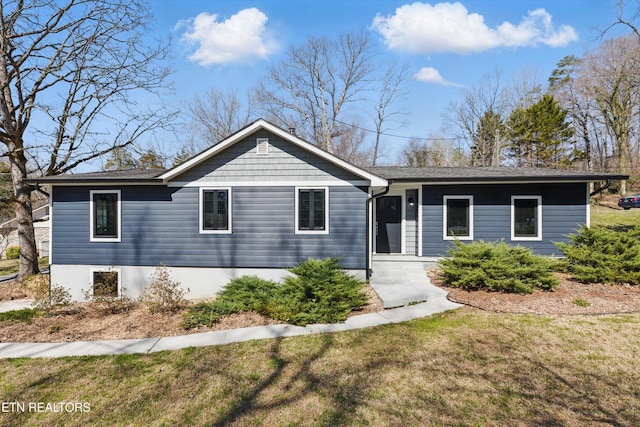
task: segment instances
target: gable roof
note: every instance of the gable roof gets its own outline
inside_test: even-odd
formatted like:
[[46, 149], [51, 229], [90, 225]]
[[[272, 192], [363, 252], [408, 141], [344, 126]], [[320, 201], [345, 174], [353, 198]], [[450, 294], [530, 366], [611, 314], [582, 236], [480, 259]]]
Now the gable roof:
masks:
[[262, 119], [259, 119], [215, 145], [175, 167], [164, 172], [157, 177], [165, 182], [169, 181], [177, 177], [183, 173], [205, 161], [257, 131], [261, 130], [265, 130], [272, 133], [286, 141], [291, 143], [345, 170], [370, 182], [372, 186], [385, 186], [389, 183], [384, 179], [377, 175], [343, 160], [336, 156], [323, 150], [308, 142]]

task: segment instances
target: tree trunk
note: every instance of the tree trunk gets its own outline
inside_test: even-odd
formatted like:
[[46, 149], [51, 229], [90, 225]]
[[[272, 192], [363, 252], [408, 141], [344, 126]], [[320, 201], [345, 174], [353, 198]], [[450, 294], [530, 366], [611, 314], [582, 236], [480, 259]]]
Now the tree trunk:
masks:
[[381, 132], [379, 128], [376, 133], [373, 156], [372, 165], [372, 166], [376, 166], [378, 154], [380, 138], [380, 136]]
[[23, 181], [26, 176], [26, 157], [20, 152], [9, 157], [14, 190], [15, 202], [15, 212], [18, 225], [18, 238], [20, 249], [19, 269], [18, 280], [21, 281], [39, 272], [35, 235], [33, 223], [31, 197], [32, 188]]

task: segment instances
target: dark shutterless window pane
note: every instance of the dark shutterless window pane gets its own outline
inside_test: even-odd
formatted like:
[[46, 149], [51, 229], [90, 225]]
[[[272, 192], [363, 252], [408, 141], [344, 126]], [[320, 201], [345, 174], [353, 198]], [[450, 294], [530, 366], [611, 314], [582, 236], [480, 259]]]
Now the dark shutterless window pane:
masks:
[[116, 193], [107, 193], [105, 194], [94, 194], [94, 224], [95, 228], [94, 233], [94, 237], [118, 237], [117, 195]]
[[325, 221], [325, 203], [324, 190], [314, 190], [314, 201], [313, 224], [313, 230], [324, 230], [325, 228], [324, 219]]
[[325, 230], [325, 190], [307, 189], [299, 190], [298, 201], [298, 230], [313, 230], [320, 231]]
[[203, 229], [208, 230], [228, 230], [228, 190], [205, 190], [203, 193], [203, 222]]
[[114, 271], [98, 271], [93, 273], [93, 296], [118, 297], [118, 272]]
[[227, 191], [219, 191], [217, 194], [217, 225], [218, 229], [224, 230], [228, 229], [228, 211]]
[[538, 201], [534, 199], [514, 199], [514, 237], [534, 237], [538, 236], [538, 222], [537, 217]]
[[469, 211], [470, 201], [467, 199], [447, 199], [447, 236], [470, 236], [470, 231], [469, 222], [470, 224]]
[[204, 196], [203, 209], [203, 229], [214, 229], [214, 205], [213, 200], [214, 196], [214, 192], [210, 191], [205, 191], [203, 195]]
[[309, 230], [311, 225], [310, 218], [311, 207], [310, 200], [310, 190], [300, 190], [299, 197], [299, 230]]

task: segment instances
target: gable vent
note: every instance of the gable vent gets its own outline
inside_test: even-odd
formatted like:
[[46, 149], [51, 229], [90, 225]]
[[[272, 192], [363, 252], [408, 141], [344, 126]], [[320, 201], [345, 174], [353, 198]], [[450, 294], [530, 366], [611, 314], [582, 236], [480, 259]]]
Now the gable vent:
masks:
[[268, 138], [257, 138], [257, 146], [256, 151], [257, 155], [268, 155], [269, 151], [269, 142]]

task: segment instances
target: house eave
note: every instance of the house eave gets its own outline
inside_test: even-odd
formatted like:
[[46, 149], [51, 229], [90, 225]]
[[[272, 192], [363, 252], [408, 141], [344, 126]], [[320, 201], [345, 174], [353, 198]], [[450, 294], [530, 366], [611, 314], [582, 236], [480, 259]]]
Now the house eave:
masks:
[[434, 185], [459, 184], [526, 184], [543, 183], [576, 183], [599, 182], [610, 180], [625, 180], [629, 178], [628, 176], [614, 175], [609, 176], [604, 176], [594, 177], [592, 176], [552, 177], [480, 177], [471, 179], [468, 177], [446, 178], [393, 178], [394, 184], [411, 184]]
[[51, 179], [51, 180], [44, 178], [39, 179], [29, 179], [24, 181], [33, 184], [44, 184], [52, 186], [57, 186], [61, 185], [68, 186], [111, 186], [134, 185], [150, 185], [161, 186], [166, 184], [161, 180], [156, 179], [152, 180], [142, 180], [120, 179], [72, 179], [74, 178], [66, 179]]
[[463, 184], [486, 183], [537, 183], [582, 182], [593, 182], [617, 180], [624, 180], [629, 178], [628, 174], [616, 173], [577, 171], [545, 168], [490, 167], [418, 167], [396, 166], [377, 166], [364, 169], [385, 179], [397, 182], [431, 184]]
[[25, 182], [35, 185], [47, 185], [54, 186], [58, 185], [73, 186], [94, 186], [98, 185], [107, 186], [136, 185], [164, 185], [163, 181], [157, 177], [166, 170], [162, 169], [132, 169], [130, 170], [108, 171], [94, 172], [75, 174], [34, 177], [26, 179]]

